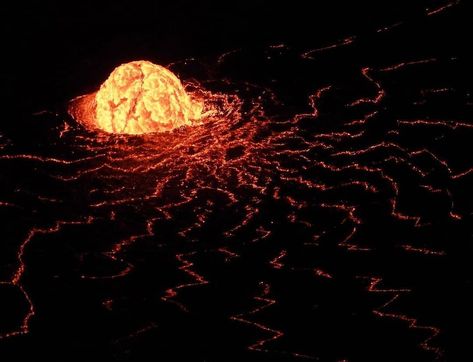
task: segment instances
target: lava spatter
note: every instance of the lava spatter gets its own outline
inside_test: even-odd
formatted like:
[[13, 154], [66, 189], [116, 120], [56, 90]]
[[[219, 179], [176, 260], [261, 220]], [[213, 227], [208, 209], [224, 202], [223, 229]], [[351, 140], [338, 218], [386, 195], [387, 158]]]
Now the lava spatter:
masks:
[[202, 101], [194, 99], [187, 93], [181, 82], [172, 72], [165, 68], [147, 61], [135, 61], [117, 66], [96, 93], [76, 98], [70, 103], [69, 112], [74, 118], [89, 127], [99, 129], [109, 133], [124, 134], [141, 134], [166, 131], [181, 127], [200, 123], [202, 116], [203, 105]]

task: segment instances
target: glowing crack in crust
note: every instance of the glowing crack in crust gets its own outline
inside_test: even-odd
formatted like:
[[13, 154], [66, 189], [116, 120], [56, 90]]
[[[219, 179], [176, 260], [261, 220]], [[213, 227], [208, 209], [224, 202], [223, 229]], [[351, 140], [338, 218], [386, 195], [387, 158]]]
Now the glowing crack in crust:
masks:
[[88, 127], [102, 130], [109, 133], [128, 134], [141, 134], [166, 131], [181, 127], [200, 123], [203, 107], [203, 103], [192, 98], [185, 90], [181, 82], [172, 72], [165, 68], [147, 61], [134, 61], [119, 66], [113, 70], [108, 79], [104, 82], [96, 93], [76, 98], [70, 103], [69, 112], [74, 118]]

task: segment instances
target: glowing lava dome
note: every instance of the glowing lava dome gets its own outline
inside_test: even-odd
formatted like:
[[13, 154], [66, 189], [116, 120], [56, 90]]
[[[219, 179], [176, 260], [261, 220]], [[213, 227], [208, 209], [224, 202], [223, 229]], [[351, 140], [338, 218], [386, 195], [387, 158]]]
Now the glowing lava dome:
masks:
[[69, 113], [76, 119], [90, 128], [97, 128], [110, 133], [127, 134], [140, 134], [167, 131], [187, 125], [197, 124], [201, 118], [203, 103], [193, 99], [186, 92], [181, 82], [172, 72], [165, 68], [147, 61], [134, 61], [117, 66], [96, 93], [79, 97], [72, 101], [69, 108]]

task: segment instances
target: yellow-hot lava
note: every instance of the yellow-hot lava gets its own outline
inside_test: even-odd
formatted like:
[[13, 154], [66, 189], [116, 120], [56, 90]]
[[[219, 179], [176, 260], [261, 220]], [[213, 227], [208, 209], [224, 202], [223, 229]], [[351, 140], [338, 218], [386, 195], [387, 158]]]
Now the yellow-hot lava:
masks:
[[188, 125], [199, 123], [202, 116], [203, 104], [187, 94], [181, 82], [172, 72], [165, 68], [147, 61], [135, 61], [117, 66], [107, 79], [96, 93], [80, 97], [72, 101], [68, 111], [77, 120], [92, 128], [97, 128], [110, 133], [127, 134], [139, 134], [166, 131]]

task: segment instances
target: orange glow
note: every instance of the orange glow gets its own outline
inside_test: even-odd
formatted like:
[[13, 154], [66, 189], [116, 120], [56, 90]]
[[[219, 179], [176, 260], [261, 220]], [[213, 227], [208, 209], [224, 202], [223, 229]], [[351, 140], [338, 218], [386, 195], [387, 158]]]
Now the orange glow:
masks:
[[110, 133], [127, 134], [140, 134], [167, 131], [184, 126], [200, 123], [204, 103], [193, 99], [187, 94], [181, 82], [172, 72], [165, 68], [147, 61], [134, 61], [119, 66], [113, 70], [108, 79], [104, 82], [96, 93], [77, 98], [71, 103], [69, 111], [74, 118], [92, 128], [96, 128]]

